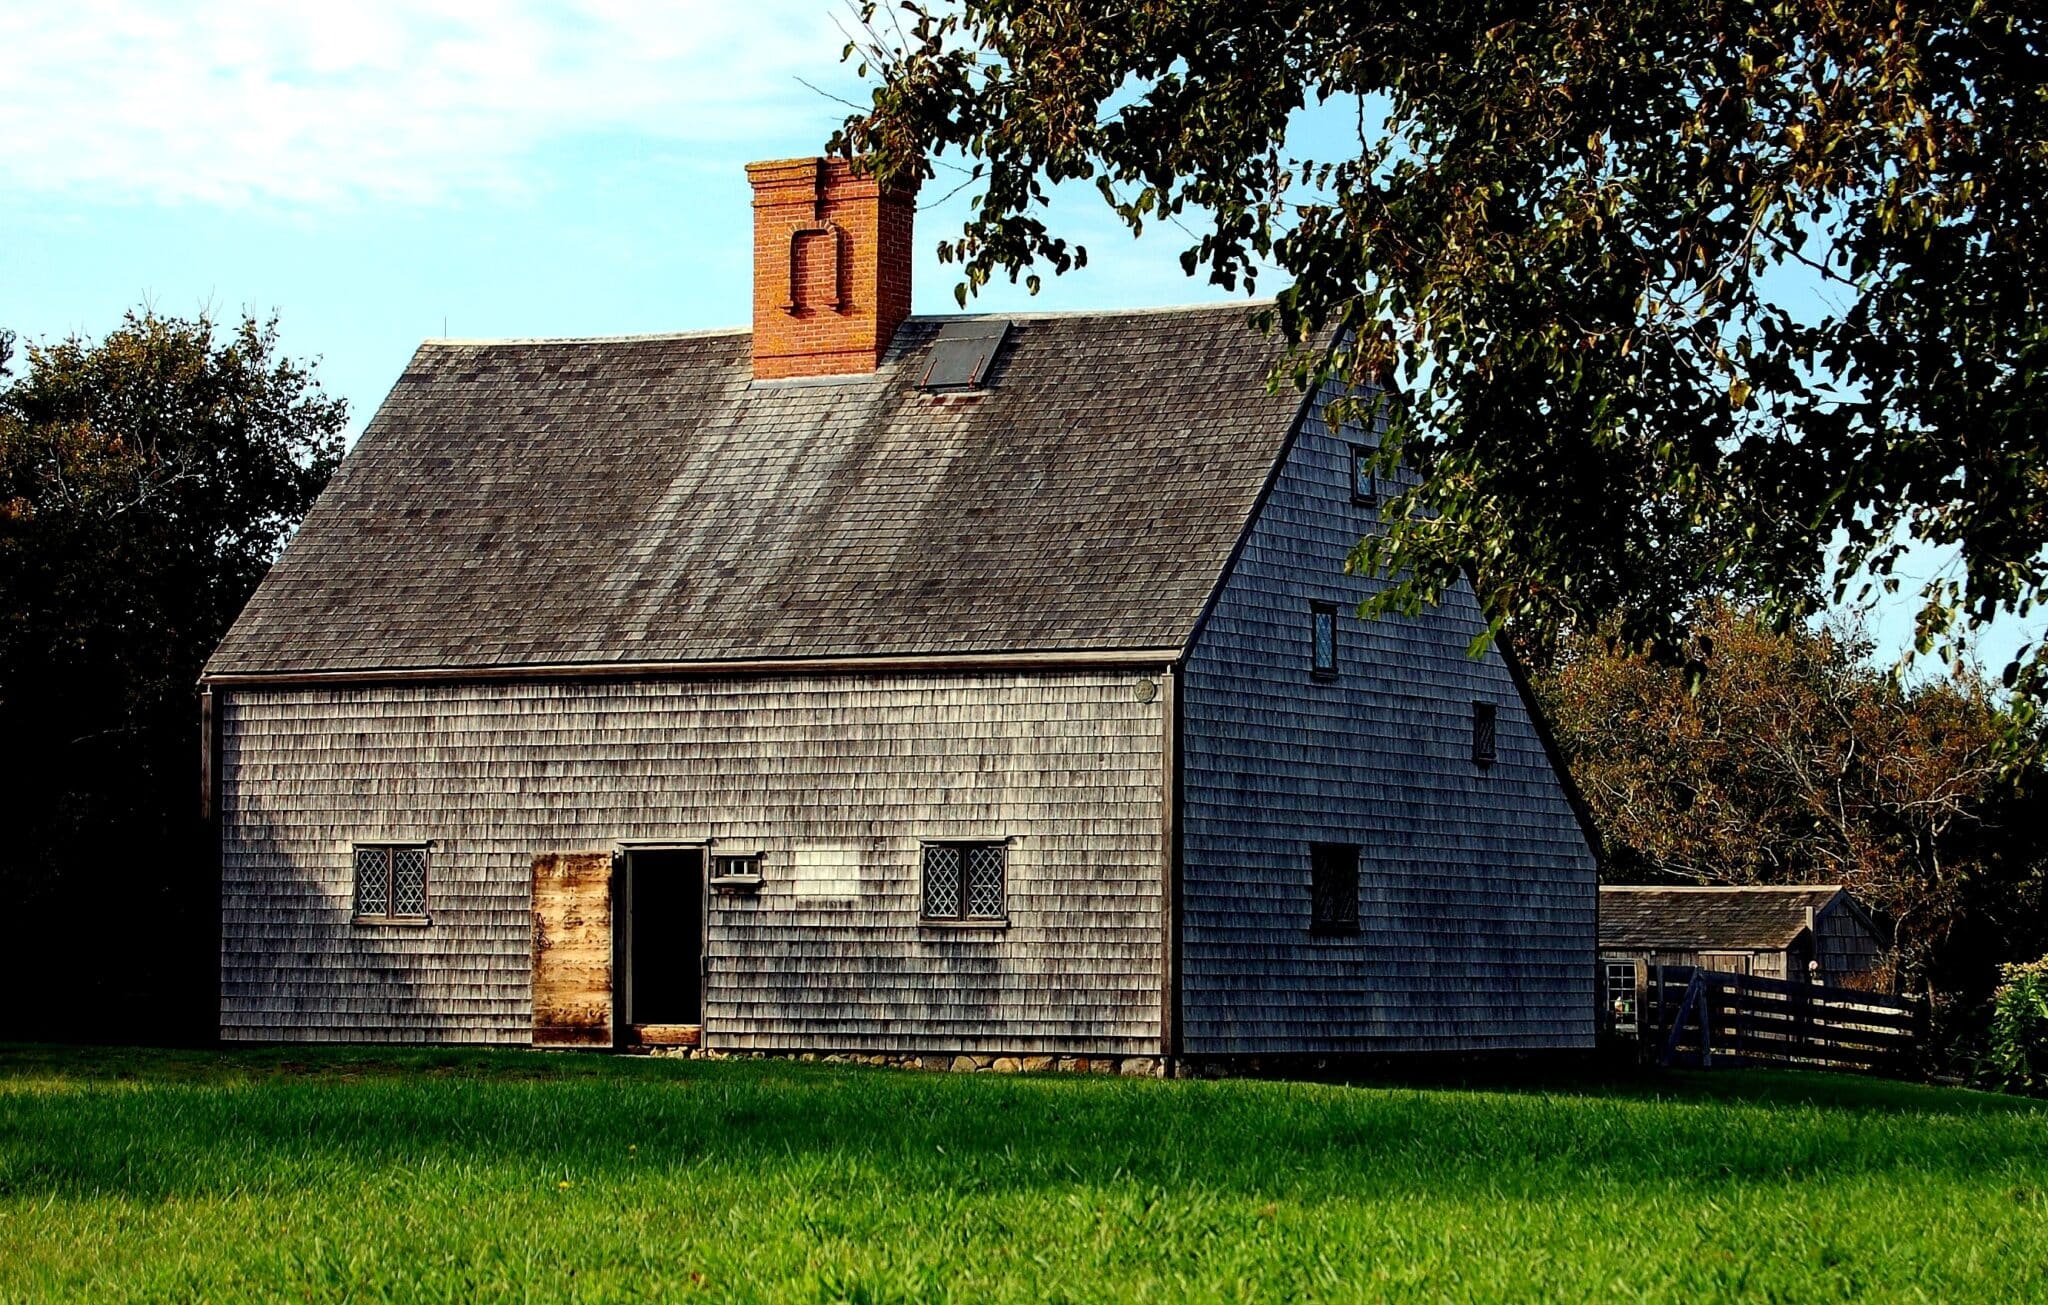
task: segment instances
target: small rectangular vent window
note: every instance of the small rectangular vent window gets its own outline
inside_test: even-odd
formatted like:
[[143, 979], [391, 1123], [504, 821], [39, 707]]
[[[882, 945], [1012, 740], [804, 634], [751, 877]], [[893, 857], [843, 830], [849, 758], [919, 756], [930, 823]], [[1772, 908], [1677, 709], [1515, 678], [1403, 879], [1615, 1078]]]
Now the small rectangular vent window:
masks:
[[1377, 477], [1373, 462], [1374, 451], [1365, 445], [1353, 445], [1351, 452], [1351, 496], [1354, 503], [1365, 505], [1375, 504], [1379, 496]]
[[725, 881], [758, 882], [761, 877], [761, 859], [758, 854], [740, 855], [725, 854], [712, 857], [712, 877], [714, 882]]
[[1496, 704], [1484, 701], [1474, 701], [1472, 709], [1472, 758], [1475, 763], [1484, 766], [1493, 764], [1496, 759]]
[[1337, 647], [1337, 609], [1334, 604], [1316, 603], [1311, 608], [1311, 673], [1315, 679], [1336, 679], [1338, 672]]
[[1007, 320], [951, 321], [943, 325], [928, 347], [924, 369], [917, 384], [928, 391], [974, 389], [982, 383], [1011, 325]]

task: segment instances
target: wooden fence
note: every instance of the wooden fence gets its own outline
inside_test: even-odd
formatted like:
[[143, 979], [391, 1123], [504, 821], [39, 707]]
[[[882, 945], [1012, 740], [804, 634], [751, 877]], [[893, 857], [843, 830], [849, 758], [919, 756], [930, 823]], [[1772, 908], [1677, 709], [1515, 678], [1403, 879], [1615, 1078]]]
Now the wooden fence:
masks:
[[1882, 1073], [1909, 1071], [1925, 1025], [1922, 1002], [1847, 989], [1676, 966], [1652, 966], [1638, 1006], [1645, 1049], [1662, 1063], [1714, 1067], [1750, 1064], [1771, 1064]]

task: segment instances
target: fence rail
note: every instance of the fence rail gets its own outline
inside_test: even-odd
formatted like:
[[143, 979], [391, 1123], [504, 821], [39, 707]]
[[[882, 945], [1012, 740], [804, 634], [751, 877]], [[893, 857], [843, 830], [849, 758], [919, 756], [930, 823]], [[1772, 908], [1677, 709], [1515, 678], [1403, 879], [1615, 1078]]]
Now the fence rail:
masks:
[[1708, 1066], [1772, 1064], [1893, 1074], [1910, 1068], [1925, 1025], [1923, 1003], [1859, 991], [1677, 966], [1652, 966], [1640, 999], [1641, 1037], [1662, 1063]]

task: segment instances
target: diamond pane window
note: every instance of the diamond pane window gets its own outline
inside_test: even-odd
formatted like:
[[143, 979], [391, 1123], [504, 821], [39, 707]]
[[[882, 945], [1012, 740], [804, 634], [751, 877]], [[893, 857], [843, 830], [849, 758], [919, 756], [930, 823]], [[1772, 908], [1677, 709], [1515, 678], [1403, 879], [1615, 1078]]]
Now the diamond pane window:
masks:
[[359, 916], [383, 916], [389, 913], [389, 848], [355, 848], [356, 900], [355, 914]]
[[429, 866], [429, 847], [416, 845], [358, 845], [354, 850], [355, 886], [355, 918], [359, 921], [423, 921], [427, 918]]
[[973, 918], [999, 919], [1003, 917], [1005, 905], [1004, 876], [1005, 849], [1000, 845], [982, 845], [969, 848], [967, 853], [968, 869], [967, 914]]
[[923, 918], [930, 921], [970, 923], [979, 922], [1002, 923], [1006, 918], [1006, 846], [999, 842], [928, 843], [924, 850]]
[[962, 865], [961, 848], [950, 845], [929, 845], [924, 850], [924, 899], [923, 914], [929, 918], [958, 918], [961, 912], [962, 896]]
[[393, 848], [392, 897], [392, 914], [399, 916], [424, 916], [426, 907], [426, 852], [424, 848]]

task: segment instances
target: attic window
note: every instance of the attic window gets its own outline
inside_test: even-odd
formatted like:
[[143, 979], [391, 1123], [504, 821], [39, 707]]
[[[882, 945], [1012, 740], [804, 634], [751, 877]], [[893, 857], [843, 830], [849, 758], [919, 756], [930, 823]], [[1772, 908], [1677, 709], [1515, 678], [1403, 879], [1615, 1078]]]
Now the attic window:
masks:
[[1335, 604], [1319, 602], [1311, 604], [1311, 676], [1320, 680], [1334, 680], [1338, 674], [1337, 649], [1337, 608]]
[[1351, 497], [1354, 504], [1371, 505], [1377, 502], [1379, 495], [1377, 476], [1374, 466], [1374, 451], [1365, 445], [1352, 445], [1351, 450]]
[[960, 320], [944, 324], [929, 347], [924, 370], [918, 383], [920, 388], [929, 391], [971, 390], [978, 387], [986, 375], [996, 352], [1006, 336], [1010, 323], [1006, 320]]
[[1475, 700], [1472, 705], [1472, 758], [1475, 764], [1488, 767], [1496, 761], [1496, 705], [1487, 701]]

